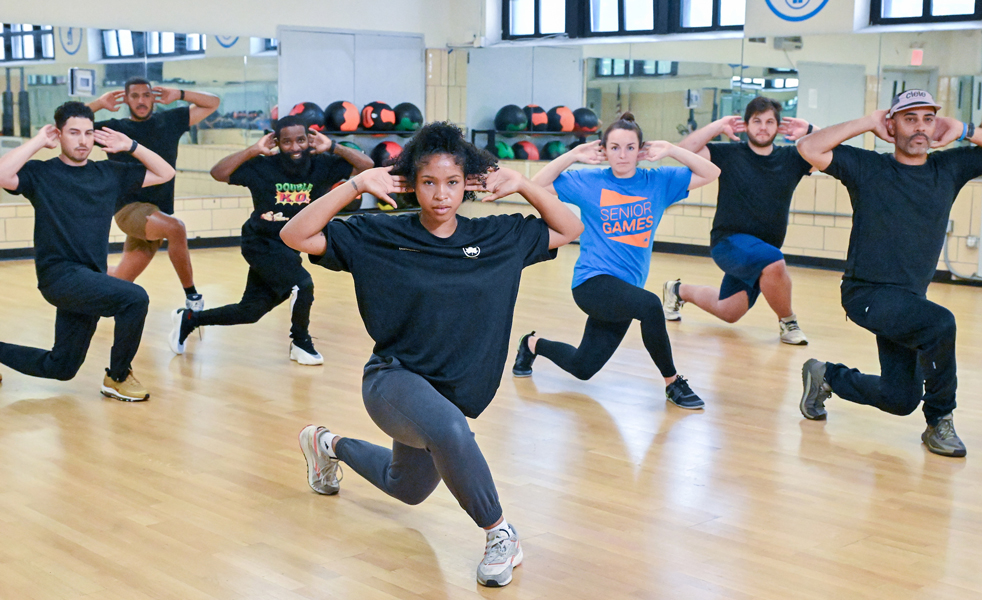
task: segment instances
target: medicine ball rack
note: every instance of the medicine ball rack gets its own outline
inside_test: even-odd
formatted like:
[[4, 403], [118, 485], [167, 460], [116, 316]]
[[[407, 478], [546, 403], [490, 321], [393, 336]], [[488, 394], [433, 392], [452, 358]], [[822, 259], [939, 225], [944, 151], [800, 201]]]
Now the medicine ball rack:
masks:
[[572, 136], [576, 138], [579, 143], [585, 143], [589, 137], [594, 136], [600, 140], [600, 132], [587, 133], [575, 132], [535, 131], [505, 131], [490, 129], [474, 129], [470, 131], [471, 135], [471, 143], [476, 145], [476, 135], [487, 135], [487, 146], [493, 146], [496, 142], [496, 136], [500, 135], [508, 138], [521, 136], [534, 137], [567, 137]]

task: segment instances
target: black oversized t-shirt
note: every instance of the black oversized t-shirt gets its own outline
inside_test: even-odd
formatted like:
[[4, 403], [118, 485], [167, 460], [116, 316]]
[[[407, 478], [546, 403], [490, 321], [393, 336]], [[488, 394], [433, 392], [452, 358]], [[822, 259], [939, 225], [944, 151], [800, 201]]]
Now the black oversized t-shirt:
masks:
[[324, 230], [327, 246], [324, 256], [311, 256], [312, 261], [332, 270], [349, 271], [353, 277], [359, 310], [369, 334], [375, 342], [374, 353], [383, 357], [395, 357], [411, 371], [423, 377], [470, 418], [476, 417], [488, 406], [498, 388], [506, 358], [514, 309], [523, 267], [555, 257], [557, 252], [549, 250], [549, 229], [541, 219], [519, 215], [503, 215], [471, 219], [457, 216], [457, 230], [448, 238], [435, 237], [424, 228], [416, 214], [405, 215], [362, 215], [330, 222]]
[[849, 192], [854, 214], [844, 279], [867, 283], [895, 285], [924, 296], [935, 271], [943, 245], [951, 207], [960, 189], [970, 180], [982, 174], [982, 148], [976, 146], [932, 152], [924, 165], [910, 166], [898, 162], [892, 154], [884, 154], [847, 146], [839, 146], [834, 149], [832, 162], [824, 171], [842, 182]]
[[734, 143], [709, 143], [710, 160], [720, 168], [719, 187], [716, 211], [711, 232], [711, 247], [730, 235], [739, 233], [751, 235], [778, 248], [783, 245], [787, 230], [790, 206], [795, 189], [802, 177], [808, 174], [812, 167], [799, 154], [794, 146], [774, 146], [770, 155], [762, 156], [754, 152], [746, 142]]
[[287, 221], [269, 221], [262, 219], [261, 215], [268, 212], [280, 213], [289, 220], [310, 203], [331, 190], [336, 183], [350, 176], [353, 168], [350, 163], [334, 155], [318, 154], [312, 155], [309, 167], [305, 173], [292, 173], [285, 168], [291, 159], [281, 153], [270, 156], [257, 156], [240, 165], [230, 176], [229, 183], [249, 188], [253, 200], [254, 208], [243, 235], [254, 234], [279, 240], [279, 232]]
[[[130, 119], [112, 119], [95, 123], [95, 130], [105, 127], [121, 132], [162, 157], [167, 163], [176, 168], [179, 142], [182, 135], [190, 129], [190, 112], [188, 106], [165, 110], [155, 110], [150, 118], [144, 121], [137, 121]], [[117, 204], [117, 210], [132, 202], [147, 202], [155, 205], [164, 213], [173, 214], [174, 208], [175, 178], [163, 184], [144, 188], [121, 198]], [[124, 163], [139, 164], [139, 161], [126, 151], [107, 155], [110, 160]]]
[[142, 187], [147, 170], [142, 164], [130, 165], [107, 161], [89, 161], [83, 166], [69, 166], [56, 157], [46, 161], [31, 160], [18, 173], [19, 185], [12, 193], [25, 196], [33, 205], [35, 212], [34, 229], [35, 263], [39, 286], [43, 288], [57, 277], [57, 266], [66, 263], [79, 264], [99, 272], [106, 273], [109, 233], [118, 197]]

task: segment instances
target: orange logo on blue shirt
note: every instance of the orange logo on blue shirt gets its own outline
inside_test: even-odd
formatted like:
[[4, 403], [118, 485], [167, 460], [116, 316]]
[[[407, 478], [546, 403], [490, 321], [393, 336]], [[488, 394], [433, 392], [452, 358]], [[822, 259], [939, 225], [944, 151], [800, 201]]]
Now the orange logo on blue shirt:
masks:
[[625, 196], [611, 190], [603, 189], [601, 193], [600, 204], [600, 211], [602, 230], [609, 240], [645, 248], [649, 245], [654, 224], [654, 217], [652, 213], [651, 202], [647, 197]]

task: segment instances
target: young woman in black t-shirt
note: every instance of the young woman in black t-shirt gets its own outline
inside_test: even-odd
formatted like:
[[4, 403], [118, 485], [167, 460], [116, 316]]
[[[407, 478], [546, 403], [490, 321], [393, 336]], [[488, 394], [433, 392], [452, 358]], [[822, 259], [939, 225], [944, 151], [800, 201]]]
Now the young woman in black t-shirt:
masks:
[[[554, 250], [578, 237], [583, 225], [557, 198], [515, 171], [495, 168], [495, 158], [465, 142], [459, 128], [445, 122], [427, 125], [408, 143], [394, 167], [367, 170], [309, 205], [285, 226], [280, 235], [289, 246], [309, 254], [321, 266], [352, 272], [363, 321], [376, 346], [363, 376], [363, 398], [370, 416], [393, 440], [391, 449], [339, 436], [322, 427], [308, 426], [300, 433], [300, 444], [308, 464], [308, 483], [319, 494], [334, 494], [339, 491], [336, 469], [340, 459], [387, 494], [409, 504], [421, 503], [443, 480], [462, 506], [487, 535], [486, 553], [476, 572], [479, 584], [495, 587], [508, 584], [523, 555], [515, 530], [505, 521], [489, 468], [464, 417], [475, 417], [488, 405], [497, 388], [506, 357], [513, 310], [522, 268], [555, 255]], [[540, 213], [541, 219], [514, 215], [469, 219], [456, 214], [465, 194], [480, 190], [490, 191], [487, 201], [518, 192]], [[331, 221], [340, 210], [363, 192], [395, 205], [389, 194], [406, 192], [420, 207], [420, 214], [356, 216], [346, 221]]]

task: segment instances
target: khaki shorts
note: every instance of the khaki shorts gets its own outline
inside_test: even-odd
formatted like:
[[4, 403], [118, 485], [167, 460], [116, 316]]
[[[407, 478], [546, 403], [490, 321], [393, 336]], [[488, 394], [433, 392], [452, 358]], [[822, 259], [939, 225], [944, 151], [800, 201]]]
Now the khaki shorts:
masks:
[[161, 240], [146, 240], [146, 227], [147, 219], [154, 213], [160, 210], [155, 204], [140, 202], [135, 202], [126, 205], [115, 214], [115, 220], [118, 226], [127, 236], [124, 246], [124, 251], [142, 250], [153, 253], [161, 246]]

